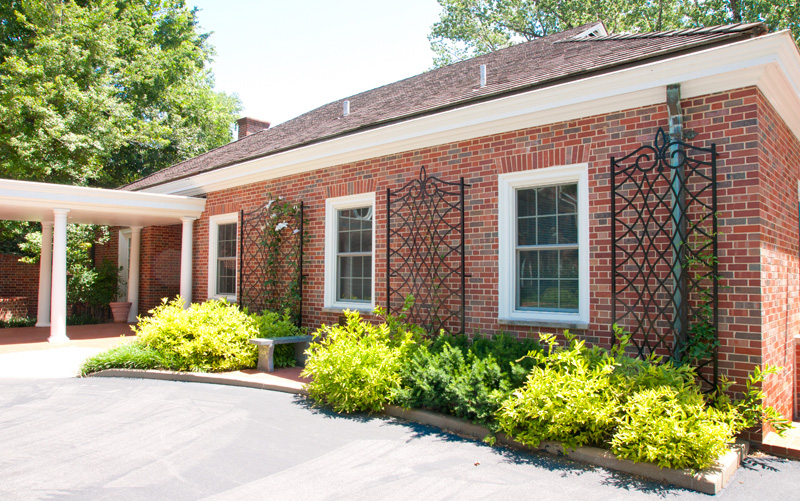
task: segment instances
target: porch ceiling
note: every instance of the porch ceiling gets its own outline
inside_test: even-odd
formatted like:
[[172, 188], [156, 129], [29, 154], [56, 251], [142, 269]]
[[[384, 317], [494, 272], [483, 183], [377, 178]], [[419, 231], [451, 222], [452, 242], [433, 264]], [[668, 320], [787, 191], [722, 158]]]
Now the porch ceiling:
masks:
[[81, 187], [34, 182], [0, 179], [0, 219], [5, 220], [32, 221], [53, 221], [53, 209], [69, 209], [68, 222], [98, 224], [114, 226], [146, 226], [179, 224], [182, 217], [199, 217], [205, 206], [205, 199], [192, 197]]

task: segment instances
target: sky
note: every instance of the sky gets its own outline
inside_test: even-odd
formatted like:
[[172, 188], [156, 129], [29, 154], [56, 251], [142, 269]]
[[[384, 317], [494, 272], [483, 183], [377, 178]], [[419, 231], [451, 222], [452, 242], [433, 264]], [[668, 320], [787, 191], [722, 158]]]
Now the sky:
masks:
[[436, 0], [407, 0], [388, 2], [384, 0], [189, 0], [187, 4], [199, 7], [198, 19], [202, 32], [213, 32], [208, 41], [217, 49], [212, 67], [218, 91], [238, 94], [243, 104], [242, 115], [279, 124], [322, 105], [423, 72], [431, 68], [433, 57], [427, 38], [431, 26], [437, 21], [440, 8]]

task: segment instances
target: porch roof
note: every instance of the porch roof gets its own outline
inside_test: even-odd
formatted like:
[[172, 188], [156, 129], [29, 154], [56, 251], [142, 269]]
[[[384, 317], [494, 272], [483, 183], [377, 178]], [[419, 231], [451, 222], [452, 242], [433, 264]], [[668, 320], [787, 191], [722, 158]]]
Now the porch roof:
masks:
[[205, 199], [193, 197], [82, 187], [35, 182], [0, 179], [0, 219], [5, 220], [32, 221], [53, 221], [53, 209], [69, 209], [68, 220], [71, 223], [97, 224], [115, 226], [146, 226], [179, 224], [183, 217], [198, 218], [205, 207]]

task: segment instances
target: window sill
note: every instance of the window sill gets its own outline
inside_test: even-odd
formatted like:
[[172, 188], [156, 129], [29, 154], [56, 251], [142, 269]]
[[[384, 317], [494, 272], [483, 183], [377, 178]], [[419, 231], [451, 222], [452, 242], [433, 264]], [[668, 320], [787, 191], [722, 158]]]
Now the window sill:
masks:
[[207, 299], [212, 300], [226, 300], [228, 303], [235, 304], [237, 303], [237, 297], [235, 296], [218, 295], [214, 295], [210, 297]]
[[587, 330], [590, 323], [576, 320], [559, 320], [555, 319], [549, 320], [522, 319], [499, 317], [497, 322], [502, 325], [526, 326], [548, 328], [556, 328], [580, 330]]
[[322, 313], [342, 313], [346, 310], [357, 311], [360, 313], [373, 314], [375, 307], [374, 305], [334, 305], [332, 306], [327, 306], [322, 308]]

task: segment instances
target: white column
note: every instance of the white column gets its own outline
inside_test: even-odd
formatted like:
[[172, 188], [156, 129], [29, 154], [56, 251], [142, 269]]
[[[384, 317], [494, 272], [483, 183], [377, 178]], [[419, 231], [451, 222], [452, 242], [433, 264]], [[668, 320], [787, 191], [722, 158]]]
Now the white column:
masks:
[[131, 234], [128, 276], [127, 293], [127, 298], [131, 305], [128, 321], [130, 323], [136, 322], [136, 318], [138, 314], [139, 288], [140, 276], [140, 257], [141, 235], [141, 226], [130, 226]]
[[185, 301], [184, 306], [188, 308], [192, 300], [192, 279], [193, 231], [193, 224], [196, 218], [190, 217], [182, 217], [182, 237], [181, 262], [180, 295]]
[[36, 327], [45, 327], [50, 326], [50, 307], [52, 262], [53, 240], [53, 222], [42, 222], [42, 234], [40, 260], [37, 317]]
[[66, 258], [67, 235], [66, 230], [68, 209], [54, 209], [54, 222], [51, 295], [51, 315], [50, 336], [48, 341], [52, 343], [69, 341], [66, 332], [67, 281], [66, 276], [67, 269]]

